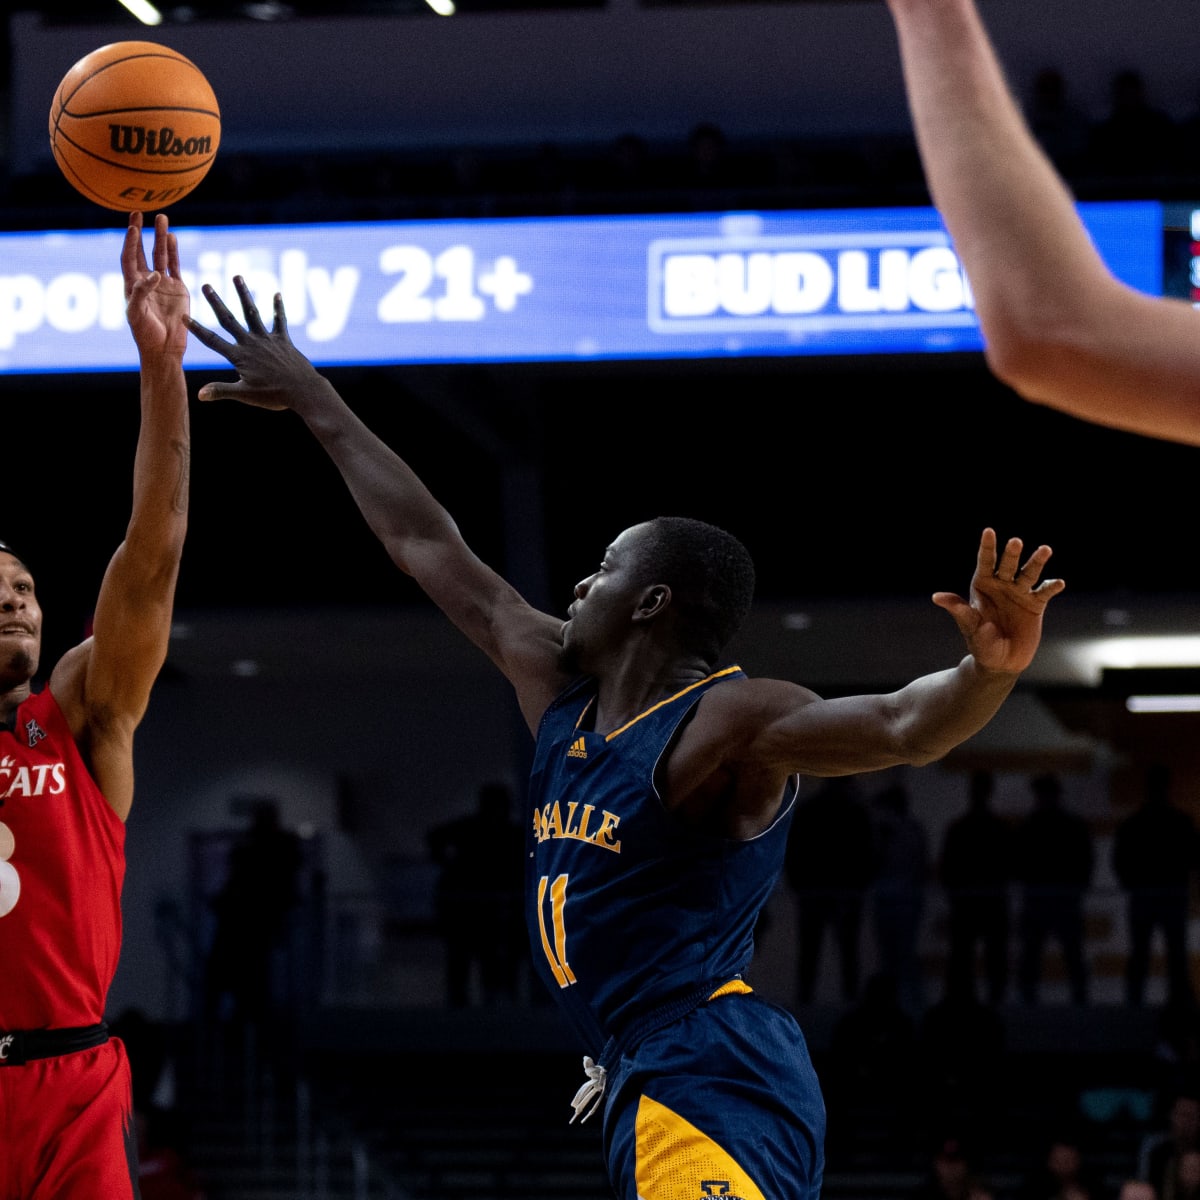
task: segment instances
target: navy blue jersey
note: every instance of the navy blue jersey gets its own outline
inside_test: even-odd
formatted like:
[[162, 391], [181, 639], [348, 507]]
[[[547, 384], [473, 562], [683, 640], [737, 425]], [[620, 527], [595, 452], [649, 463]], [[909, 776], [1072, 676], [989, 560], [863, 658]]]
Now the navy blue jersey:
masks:
[[715, 686], [740, 686], [747, 677], [735, 666], [688, 686], [605, 736], [589, 728], [596, 694], [595, 681], [585, 677], [570, 685], [546, 710], [539, 727], [531, 776], [526, 889], [526, 911], [534, 959], [540, 974], [589, 1047], [599, 1048], [640, 1016], [710, 982], [714, 987], [744, 972], [752, 956], [754, 925], [780, 873], [797, 788], [793, 779], [773, 825], [752, 840], [738, 841], [697, 832], [665, 809], [655, 785], [655, 771], [677, 731], [706, 691]]

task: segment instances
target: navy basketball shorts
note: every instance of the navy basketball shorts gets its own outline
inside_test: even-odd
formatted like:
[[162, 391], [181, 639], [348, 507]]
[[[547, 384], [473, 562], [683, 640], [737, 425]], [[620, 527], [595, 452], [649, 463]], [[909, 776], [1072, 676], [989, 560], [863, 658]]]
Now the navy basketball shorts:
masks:
[[604, 1126], [604, 1146], [609, 1175], [619, 1200], [819, 1200], [824, 1162], [825, 1108], [818, 1081], [800, 1026], [788, 1011], [752, 994], [721, 995], [648, 1037], [609, 1070]]

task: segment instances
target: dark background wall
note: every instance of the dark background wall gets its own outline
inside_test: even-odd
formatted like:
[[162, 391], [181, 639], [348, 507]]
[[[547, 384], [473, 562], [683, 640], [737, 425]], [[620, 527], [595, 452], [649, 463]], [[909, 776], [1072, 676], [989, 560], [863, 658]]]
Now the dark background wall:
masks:
[[[1195, 601], [1194, 452], [1081, 425], [1023, 403], [989, 376], [979, 355], [929, 359], [343, 372], [336, 379], [358, 411], [425, 474], [485, 559], [523, 579], [532, 598], [557, 611], [618, 529], [661, 511], [683, 511], [725, 524], [743, 536], [758, 559], [763, 602], [920, 600], [937, 588], [965, 589], [980, 526], [1050, 542], [1073, 595], [1110, 598], [1129, 612], [1170, 595]], [[76, 204], [47, 162], [45, 116], [56, 81], [75, 60], [104, 41], [148, 37], [174, 44], [208, 72], [224, 109], [222, 161], [252, 167], [215, 173], [171, 214], [174, 222], [271, 219], [267, 193], [302, 160], [332, 172], [348, 150], [453, 160], [463, 147], [601, 146], [631, 130], [659, 144], [682, 144], [697, 121], [715, 121], [733, 141], [886, 143], [903, 151], [908, 125], [892, 31], [882, 2], [845, 2], [601, 8], [466, 16], [205, 22], [146, 31], [135, 24], [51, 25], [24, 11], [11, 16], [6, 228], [35, 228], [50, 220], [111, 226], [120, 216]], [[522, 752], [507, 691], [475, 658], [459, 659], [423, 620], [428, 609], [371, 538], [326, 458], [290, 416], [194, 405], [193, 519], [179, 592], [180, 625], [286, 612], [303, 620], [277, 637], [284, 664], [237, 676], [237, 648], [202, 665], [180, 639], [139, 739], [139, 798], [129, 831], [128, 938], [114, 1003], [141, 998], [159, 1015], [171, 1010], [155, 923], [157, 905], [186, 897], [188, 837], [241, 824], [239, 796], [277, 794], [288, 823], [322, 835], [333, 885], [349, 892], [379, 884], [382, 851], [419, 855], [423, 830], [437, 816], [469, 808], [475, 783], [495, 774], [520, 779]], [[81, 634], [106, 560], [124, 528], [136, 417], [136, 380], [124, 376], [0, 379], [6, 490], [0, 526], [34, 561], [49, 613], [48, 650], [58, 652]], [[1079, 105], [1099, 117], [1114, 72], [1142, 69], [1154, 100], [1182, 121], [1196, 106], [1194, 5], [1173, 0], [1141, 4], [990, 0], [983, 8], [1020, 91], [1043, 64], [1062, 67]], [[858, 203], [924, 201], [911, 155], [903, 184], [873, 175], [853, 193]], [[421, 642], [437, 661], [360, 674], [337, 663]], [[962, 801], [959, 781], [936, 770], [920, 776], [931, 819]], [[1076, 780], [1076, 797], [1098, 816], [1108, 810], [1104, 763]], [[532, 168], [521, 201], [528, 213], [573, 211], [570, 193], [537, 193]], [[348, 208], [310, 194], [286, 207], [290, 219], [344, 216]], [[737, 187], [667, 195], [688, 206], [746, 203]], [[830, 202], [818, 179], [774, 195], [780, 204]], [[486, 191], [452, 201], [472, 216], [498, 207]], [[355, 828], [341, 805], [347, 779], [356, 786], [362, 820]], [[899, 636], [883, 607], [869, 628], [881, 641]], [[1161, 179], [1124, 182], [1153, 197]], [[402, 203], [407, 179], [399, 168], [390, 183]], [[947, 665], [940, 639], [928, 667]]]
[[[210, 77], [223, 110], [225, 143], [231, 151], [297, 148], [306, 151], [361, 145], [400, 147], [609, 139], [633, 129], [651, 138], [683, 137], [698, 120], [716, 121], [731, 137], [891, 132], [907, 126], [892, 26], [882, 0], [643, 6], [627, 0], [587, 9], [466, 14], [462, 19], [342, 17], [296, 22], [210, 22], [160, 27], [151, 33], [193, 58]], [[1023, 0], [991, 0], [982, 7], [1015, 81], [1024, 88], [1041, 65], [1060, 65], [1068, 75], [1077, 104], [1099, 113], [1107, 104], [1110, 77], [1123, 66], [1143, 70], [1159, 103], [1181, 117], [1200, 101], [1192, 51], [1197, 41], [1195, 8], [1185, 0], [1149, 0], [1134, 7], [1116, 0], [1067, 0], [1045, 5]], [[47, 154], [45, 120], [55, 86], [72, 63], [104, 41], [144, 36], [145, 27], [52, 27], [19, 12], [13, 19], [12, 157], [19, 170]]]

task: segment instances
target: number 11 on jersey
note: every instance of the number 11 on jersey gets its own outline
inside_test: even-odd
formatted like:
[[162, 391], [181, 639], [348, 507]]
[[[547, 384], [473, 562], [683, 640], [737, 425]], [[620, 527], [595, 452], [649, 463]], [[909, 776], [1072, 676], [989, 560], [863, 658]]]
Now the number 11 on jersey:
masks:
[[[551, 883], [548, 876], [541, 877], [538, 887], [538, 920], [542, 947], [552, 972], [560, 988], [565, 988], [575, 983], [576, 979], [566, 959], [566, 934], [564, 916], [568, 875], [564, 873], [560, 875]], [[548, 890], [550, 898], [551, 925], [553, 932], [553, 945], [548, 935], [545, 903]]]

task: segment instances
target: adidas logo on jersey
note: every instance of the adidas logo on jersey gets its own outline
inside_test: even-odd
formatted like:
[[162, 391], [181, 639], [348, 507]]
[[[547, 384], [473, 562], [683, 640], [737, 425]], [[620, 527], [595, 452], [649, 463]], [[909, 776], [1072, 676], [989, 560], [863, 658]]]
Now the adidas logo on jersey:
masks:
[[588, 757], [584, 737], [580, 736], [571, 744], [567, 752], [567, 757], [585, 759]]

